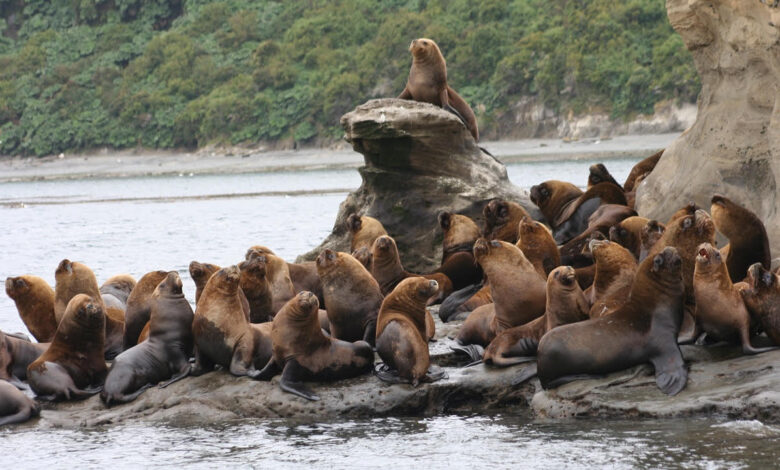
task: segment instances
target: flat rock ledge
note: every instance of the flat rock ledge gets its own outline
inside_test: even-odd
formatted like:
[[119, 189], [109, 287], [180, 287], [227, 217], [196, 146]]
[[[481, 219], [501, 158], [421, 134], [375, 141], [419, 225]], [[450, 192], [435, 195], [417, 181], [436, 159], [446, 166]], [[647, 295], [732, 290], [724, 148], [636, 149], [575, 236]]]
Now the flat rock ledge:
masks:
[[164, 389], [153, 387], [132, 403], [106, 408], [96, 396], [84, 401], [45, 405], [40, 418], [30, 422], [29, 426], [56, 427], [85, 427], [139, 423], [163, 423], [175, 425], [196, 425], [247, 418], [287, 418], [321, 420], [342, 417], [351, 418], [412, 415], [427, 416], [448, 413], [478, 413], [502, 410], [528, 414], [529, 418], [554, 419], [575, 417], [648, 418], [713, 416], [746, 419], [758, 419], [768, 423], [780, 423], [780, 350], [753, 356], [741, 356], [738, 347], [683, 346], [682, 350], [690, 369], [687, 388], [675, 397], [668, 397], [657, 390], [650, 366], [640, 366], [596, 380], [584, 380], [568, 384], [555, 390], [543, 391], [537, 378], [518, 386], [515, 382], [526, 366], [498, 369], [481, 365], [465, 368], [465, 359], [453, 354], [449, 348], [460, 323], [443, 324], [437, 321], [437, 341], [431, 344], [432, 361], [448, 372], [447, 379], [413, 388], [409, 385], [387, 385], [371, 374], [335, 383], [310, 384], [322, 400], [313, 402], [282, 392], [278, 385], [278, 376], [268, 383], [234, 377], [224, 371], [216, 371], [196, 378], [189, 377]]

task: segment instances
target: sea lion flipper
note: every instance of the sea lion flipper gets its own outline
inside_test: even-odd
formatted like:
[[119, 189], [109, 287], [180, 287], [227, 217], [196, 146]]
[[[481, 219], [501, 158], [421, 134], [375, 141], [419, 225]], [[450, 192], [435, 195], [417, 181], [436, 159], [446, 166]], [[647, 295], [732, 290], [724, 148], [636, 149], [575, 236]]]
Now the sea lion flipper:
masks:
[[511, 385], [514, 387], [518, 386], [534, 377], [538, 375], [538, 367], [537, 363], [533, 363], [523, 369], [517, 377], [512, 381]]
[[458, 312], [458, 308], [483, 287], [484, 283], [480, 281], [480, 283], [467, 286], [450, 294], [442, 303], [439, 308], [439, 317], [445, 323], [454, 318], [454, 317]]
[[388, 365], [384, 363], [379, 363], [374, 369], [374, 374], [381, 380], [387, 383], [392, 384], [409, 383], [401, 379], [399, 374], [397, 370], [392, 368]]
[[101, 385], [93, 388], [79, 389], [74, 387], [69, 390], [69, 400], [72, 396], [72, 398], [81, 399], [85, 399], [99, 393], [103, 390], [103, 386]]
[[675, 395], [681, 391], [686, 385], [688, 373], [679, 350], [677, 352], [663, 355], [652, 359], [651, 361], [655, 369], [655, 376], [657, 385], [662, 392], [671, 396]]
[[195, 346], [195, 363], [191, 365], [191, 368], [189, 374], [190, 376], [197, 377], [213, 370], [214, 368], [214, 363], [204, 354], [200, 353], [199, 349]]
[[188, 363], [185, 363], [185, 366], [180, 370], [178, 374], [175, 375], [170, 379], [160, 384], [158, 388], [165, 388], [173, 383], [182, 379], [186, 377], [191, 373], [191, 369]]
[[411, 92], [410, 92], [408, 87], [409, 86], [405, 87], [401, 94], [398, 97], [398, 99], [403, 99], [408, 100], [413, 99]]
[[299, 379], [303, 375], [305, 375], [305, 370], [295, 359], [291, 359], [286, 362], [280, 382], [280, 387], [283, 391], [294, 394], [311, 401], [318, 401], [320, 398], [307, 388]]
[[424, 382], [431, 383], [440, 380], [444, 379], [448, 379], [448, 375], [444, 369], [435, 365], [431, 365], [428, 370], [424, 378]]
[[0, 426], [10, 424], [21, 423], [27, 421], [31, 416], [30, 410], [25, 408], [21, 410], [15, 414], [7, 416], [0, 418]]
[[475, 141], [479, 142], [479, 133], [475, 115], [471, 108], [456, 91], [449, 86], [447, 86], [448, 102], [448, 106], [461, 120], [472, 135]]
[[267, 381], [271, 380], [274, 376], [278, 374], [281, 370], [276, 361], [272, 356], [266, 365], [257, 375], [252, 377], [252, 378], [256, 380]]
[[464, 345], [459, 343], [454, 343], [456, 344], [449, 346], [453, 351], [463, 353], [469, 357], [473, 362], [481, 361], [484, 355], [484, 349], [481, 345], [473, 344]]
[[363, 341], [367, 342], [370, 345], [374, 348], [376, 343], [376, 318], [368, 321], [364, 331]]

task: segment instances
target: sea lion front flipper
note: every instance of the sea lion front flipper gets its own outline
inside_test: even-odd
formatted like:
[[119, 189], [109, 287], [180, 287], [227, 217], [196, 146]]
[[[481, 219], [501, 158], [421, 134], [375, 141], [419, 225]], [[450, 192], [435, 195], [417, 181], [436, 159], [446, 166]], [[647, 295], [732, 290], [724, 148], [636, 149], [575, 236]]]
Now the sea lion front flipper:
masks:
[[160, 384], [158, 388], [165, 388], [173, 383], [182, 379], [186, 377], [190, 374], [191, 369], [188, 364], [186, 364], [179, 373], [175, 375], [170, 379]]
[[376, 341], [376, 319], [371, 319], [367, 324], [364, 331], [363, 341], [367, 342], [371, 347], [375, 349]]
[[256, 375], [251, 378], [263, 381], [268, 381], [270, 380], [281, 371], [281, 369], [273, 357], [271, 357], [265, 367]]
[[467, 286], [450, 294], [442, 303], [439, 308], [439, 316], [442, 321], [446, 323], [454, 317], [458, 313], [457, 309], [483, 287], [484, 282], [480, 282], [480, 283]]
[[379, 363], [374, 369], [374, 374], [381, 380], [387, 383], [392, 384], [409, 383], [401, 379], [396, 369], [393, 369], [385, 363]]
[[307, 388], [299, 379], [300, 377], [305, 375], [306, 370], [294, 359], [290, 359], [286, 363], [283, 370], [280, 382], [280, 387], [283, 391], [294, 394], [311, 401], [318, 401], [320, 398]]
[[473, 344], [464, 345], [456, 342], [455, 344], [450, 346], [450, 349], [456, 352], [464, 353], [466, 355], [470, 358], [472, 362], [482, 361], [484, 354], [484, 349], [481, 345]]
[[688, 372], [679, 350], [677, 347], [675, 352], [662, 355], [651, 359], [651, 362], [655, 369], [655, 376], [657, 385], [662, 392], [671, 396], [675, 395], [681, 391], [686, 385]]
[[408, 86], [406, 86], [402, 92], [398, 97], [398, 99], [402, 99], [409, 100], [413, 99], [412, 95], [408, 88]]
[[195, 362], [191, 366], [190, 370], [189, 375], [196, 377], [204, 374], [213, 370], [214, 368], [214, 363], [207, 357], [199, 352], [198, 348], [196, 346], [195, 351]]
[[538, 375], [538, 367], [537, 363], [533, 363], [527, 367], [523, 368], [516, 378], [511, 381], [511, 386], [516, 387]]

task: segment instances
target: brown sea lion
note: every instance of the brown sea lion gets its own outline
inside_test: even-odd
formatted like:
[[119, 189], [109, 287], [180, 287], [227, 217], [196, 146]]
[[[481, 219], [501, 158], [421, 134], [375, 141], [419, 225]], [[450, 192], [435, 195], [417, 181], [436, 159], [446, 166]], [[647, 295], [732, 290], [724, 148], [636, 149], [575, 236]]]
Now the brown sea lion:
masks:
[[589, 176], [587, 182], [587, 188], [589, 189], [595, 185], [604, 182], [609, 182], [621, 187], [621, 186], [614, 178], [607, 169], [604, 164], [600, 163], [589, 166]]
[[108, 372], [100, 398], [108, 406], [117, 403], [126, 403], [134, 400], [146, 389], [160, 382], [162, 388], [187, 376], [190, 371], [189, 358], [193, 348], [192, 324], [194, 315], [189, 303], [182, 292], [182, 282], [177, 272], [173, 271], [154, 289], [151, 302], [150, 331], [148, 340], [129, 349], [117, 356]]
[[487, 204], [483, 210], [485, 221], [483, 232], [484, 237], [489, 240], [499, 240], [515, 244], [518, 238], [518, 229], [520, 221], [524, 218], [531, 219], [531, 217], [525, 209], [520, 205], [513, 202], [497, 199], [493, 199]]
[[149, 272], [143, 275], [138, 281], [128, 297], [126, 302], [125, 321], [125, 327], [123, 337], [123, 350], [129, 349], [137, 344], [141, 341], [141, 334], [150, 319], [152, 299], [152, 295], [158, 284], [166, 278], [167, 272], [160, 270]]
[[666, 226], [656, 220], [649, 220], [642, 228], [640, 234], [641, 247], [638, 261], [643, 261], [647, 256], [653, 247], [661, 238], [666, 229]]
[[642, 229], [651, 221], [646, 218], [638, 216], [632, 216], [626, 218], [609, 228], [609, 239], [614, 242], [619, 244], [629, 250], [632, 254], [638, 260], [641, 254], [642, 242]]
[[34, 417], [40, 415], [41, 406], [11, 384], [0, 379], [0, 426], [25, 422]]
[[321, 252], [316, 261], [320, 277], [322, 281], [331, 334], [334, 338], [346, 341], [356, 341], [362, 339], [373, 346], [375, 342], [376, 320], [383, 298], [379, 284], [360, 262], [347, 253], [337, 252], [326, 249]]
[[395, 240], [385, 235], [377, 238], [372, 248], [372, 257], [373, 261], [371, 274], [379, 284], [382, 294], [386, 296], [403, 280], [409, 277], [421, 276], [428, 279], [437, 281], [439, 287], [433, 297], [427, 301], [429, 305], [439, 303], [453, 292], [452, 282], [444, 273], [417, 274], [411, 273], [403, 269]]
[[[210, 263], [200, 263], [196, 261], [192, 261], [189, 266], [190, 275], [196, 285], [195, 299], [196, 307], [205, 286], [212, 275], [221, 269], [221, 267]], [[248, 322], [250, 317], [250, 308], [248, 300], [243, 291], [239, 288], [239, 296], [243, 310]]]
[[28, 366], [27, 375], [29, 383], [39, 399], [48, 401], [78, 399], [86, 398], [100, 391], [107, 371], [104, 355], [105, 325], [107, 317], [104, 311], [102, 299], [84, 294], [77, 294], [69, 302], [50, 346], [42, 355]]
[[759, 322], [762, 328], [775, 345], [780, 346], [780, 275], [767, 270], [759, 263], [755, 263], [748, 268], [747, 282], [748, 287], [739, 291], [748, 310]]
[[595, 261], [595, 272], [592, 286], [586, 296], [591, 306], [588, 314], [590, 318], [598, 318], [612, 313], [624, 304], [628, 298], [634, 281], [637, 268], [637, 261], [628, 250], [615, 242], [594, 240], [590, 242], [590, 248]]
[[435, 295], [438, 288], [438, 282], [420, 277], [408, 277], [400, 282], [396, 288], [384, 299], [377, 319], [376, 350], [386, 367], [380, 367], [377, 371], [377, 375], [381, 380], [392, 383], [410, 383], [415, 387], [422, 381], [431, 382], [445, 377], [443, 371], [430, 371], [430, 364], [426, 320], [428, 315], [425, 308], [427, 299]]
[[751, 319], [740, 292], [733, 284], [720, 253], [710, 243], [703, 243], [698, 248], [698, 254], [695, 260], [695, 268], [693, 280], [693, 285], [696, 304], [694, 314], [697, 323], [708, 336], [716, 340], [727, 341], [733, 343], [740, 343], [744, 354], [756, 354], [770, 350], [775, 348], [754, 348], [750, 342]]
[[20, 316], [27, 328], [36, 340], [40, 342], [49, 342], [53, 337], [58, 324], [54, 311], [55, 292], [44, 279], [37, 276], [26, 275], [15, 277], [7, 277], [5, 285], [6, 293], [15, 303]]
[[756, 262], [760, 262], [766, 270], [771, 267], [771, 257], [768, 236], [763, 223], [753, 212], [721, 195], [714, 195], [712, 199], [711, 213], [716, 229], [729, 239], [729, 244], [720, 253], [725, 256], [725, 261], [731, 279], [736, 282], [745, 278], [749, 266]]
[[638, 181], [643, 179], [652, 172], [665, 150], [661, 150], [642, 160], [635, 165], [630, 172], [623, 186], [624, 191], [628, 192], [635, 191], [638, 186]]
[[250, 311], [250, 315], [249, 319], [251, 323], [259, 323], [271, 321], [276, 312], [273, 308], [273, 302], [271, 290], [266, 274], [266, 255], [262, 255], [256, 252], [252, 252], [248, 259], [238, 264], [240, 271], [240, 289], [246, 297], [249, 304]]
[[561, 261], [560, 252], [556, 244], [551, 232], [546, 226], [541, 223], [528, 218], [522, 218], [518, 227], [518, 240], [516, 245], [533, 265], [541, 276], [546, 278], [552, 270], [560, 265]]
[[352, 256], [358, 260], [369, 272], [372, 270], [373, 262], [371, 250], [370, 248], [364, 246], [352, 252]]
[[592, 214], [601, 206], [607, 204], [616, 204], [626, 206], [627, 202], [621, 186], [608, 182], [602, 182], [593, 186], [580, 196], [568, 204], [553, 223], [554, 228], [553, 233], [557, 244], [562, 245], [583, 232], [588, 226], [588, 222]]
[[295, 290], [294, 285], [291, 279], [288, 264], [281, 258], [275, 255], [270, 249], [257, 245], [249, 248], [244, 259], [249, 259], [253, 253], [263, 254], [265, 258], [266, 276], [270, 287], [272, 303], [272, 307], [274, 314], [280, 310], [291, 298], [295, 296]]
[[555, 180], [548, 180], [538, 185], [532, 186], [530, 192], [530, 199], [541, 211], [546, 221], [553, 230], [557, 228], [556, 222], [569, 205], [583, 195], [583, 191], [573, 184], [566, 182]]
[[549, 331], [540, 341], [537, 354], [538, 375], [544, 389], [550, 389], [580, 378], [585, 378], [617, 371], [648, 362], [654, 366], [657, 386], [666, 394], [675, 395], [686, 386], [687, 372], [677, 341], [681, 321], [684, 289], [682, 278], [682, 261], [675, 248], [667, 247], [661, 252], [640, 263], [628, 302], [611, 315], [562, 326]]
[[448, 85], [446, 62], [437, 44], [432, 40], [425, 38], [420, 38], [412, 41], [409, 47], [413, 60], [406, 86], [398, 98], [430, 103], [440, 107], [455, 114], [464, 124], [473, 137], [475, 141], [479, 142], [479, 133], [475, 114], [469, 105]]
[[364, 246], [370, 250], [376, 238], [383, 235], [389, 235], [379, 220], [368, 216], [360, 216], [356, 214], [351, 214], [347, 219], [347, 227], [351, 234], [350, 252], [354, 252]]
[[195, 363], [189, 373], [195, 377], [212, 370], [215, 365], [220, 365], [230, 371], [232, 375], [255, 377], [259, 374], [258, 365], [267, 362], [269, 357], [258, 357], [262, 352], [257, 349], [255, 336], [260, 332], [251, 326], [244, 312], [240, 294], [240, 272], [238, 266], [230, 266], [219, 270], [210, 277], [197, 304], [192, 325], [192, 329], [195, 345]]
[[[303, 291], [310, 291], [314, 293], [318, 296], [318, 300], [323, 301], [322, 292], [322, 287], [316, 267], [316, 263], [312, 261], [300, 263], [286, 263], [288, 270], [288, 274], [293, 286], [293, 294]], [[270, 254], [276, 256], [276, 253], [267, 247], [260, 245], [256, 245], [249, 248], [244, 259], [248, 260], [251, 253], [256, 251], [260, 254]]]
[[446, 275], [451, 281], [453, 285], [453, 290], [458, 290], [480, 282], [483, 276], [482, 270], [473, 258], [473, 244], [480, 235], [480, 230], [476, 223], [467, 216], [448, 212], [441, 212], [438, 217], [439, 224], [443, 232], [442, 253], [441, 267], [436, 271]]
[[123, 309], [115, 307], [106, 307], [99, 289], [96, 278], [92, 270], [85, 264], [64, 259], [58, 266], [55, 272], [55, 316], [60, 323], [67, 306], [72, 298], [78, 294], [85, 294], [101, 303], [101, 310], [106, 316], [103, 344], [105, 348], [105, 359], [110, 360], [123, 351], [123, 345], [125, 314]]
[[[320, 399], [302, 384], [306, 381], [327, 381], [345, 379], [369, 372], [373, 366], [374, 354], [370, 345], [364, 341], [348, 342], [323, 335], [318, 316], [318, 302], [316, 296], [309, 292], [301, 292], [288, 302], [282, 310], [278, 312], [273, 321], [271, 333], [273, 348], [273, 354], [265, 367], [256, 378], [260, 380], [268, 380], [281, 371], [282, 375], [280, 382], [281, 389], [310, 400]], [[328, 287], [326, 282], [325, 291], [327, 296]]]
[[637, 215], [634, 210], [624, 205], [616, 204], [603, 204], [594, 211], [588, 219], [586, 228], [581, 233], [570, 240], [560, 248], [562, 262], [566, 264], [570, 257], [575, 256], [583, 251], [594, 232], [600, 232], [605, 235], [608, 234], [611, 227], [625, 219]]
[[131, 292], [136, 285], [135, 279], [131, 276], [127, 274], [122, 274], [111, 277], [102, 284], [99, 289], [104, 302], [107, 308], [116, 308], [125, 311], [126, 309], [128, 298]]
[[[3, 353], [3, 349], [8, 351], [12, 366], [10, 374], [18, 380], [27, 380], [27, 367], [45, 352], [50, 343], [34, 343], [22, 335], [14, 334], [7, 334], [0, 331], [0, 357]], [[0, 377], [9, 380], [2, 375], [3, 366], [0, 365]], [[10, 381], [16, 385], [16, 383], [12, 378]], [[0, 358], [0, 364], [5, 362]]]
[[536, 352], [539, 341], [546, 332], [561, 325], [581, 321], [588, 318], [589, 305], [582, 291], [576, 281], [574, 268], [567, 266], [562, 266], [554, 269], [549, 275], [546, 286], [546, 306], [544, 315], [524, 325], [507, 329], [499, 333], [486, 349], [483, 358], [485, 364], [504, 367], [528, 361]]

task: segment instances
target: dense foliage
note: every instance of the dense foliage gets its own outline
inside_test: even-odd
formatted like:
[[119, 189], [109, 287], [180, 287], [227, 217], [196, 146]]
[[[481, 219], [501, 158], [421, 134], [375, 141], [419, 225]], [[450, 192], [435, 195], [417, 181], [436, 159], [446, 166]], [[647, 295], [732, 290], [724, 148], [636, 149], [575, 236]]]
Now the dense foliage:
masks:
[[0, 154], [50, 154], [65, 150], [103, 146], [118, 148], [137, 146], [161, 148], [285, 139], [303, 143], [317, 137], [338, 137], [338, 118], [368, 98], [395, 96], [403, 89], [411, 59], [407, 49], [412, 38], [427, 37], [437, 40], [447, 60], [450, 82], [476, 111], [483, 133], [518, 99], [531, 94], [559, 112], [608, 111], [618, 118], [652, 111], [656, 102], [667, 100], [693, 101], [700, 89], [691, 57], [668, 23], [663, 0], [483, 0], [297, 0], [279, 1], [261, 0], [0, 0]]

